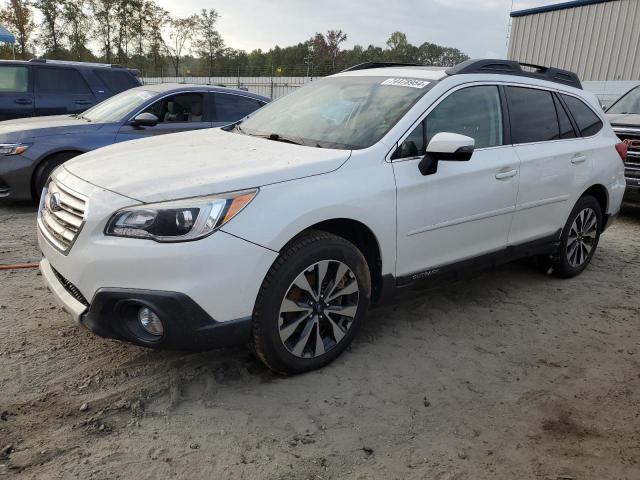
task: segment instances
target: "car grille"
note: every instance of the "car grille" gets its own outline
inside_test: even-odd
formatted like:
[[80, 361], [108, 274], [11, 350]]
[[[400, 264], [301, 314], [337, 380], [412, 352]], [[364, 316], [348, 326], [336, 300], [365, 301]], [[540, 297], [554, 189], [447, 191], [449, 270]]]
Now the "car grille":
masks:
[[627, 141], [628, 147], [627, 161], [625, 163], [625, 176], [627, 185], [632, 186], [640, 186], [640, 130], [629, 129], [613, 128], [618, 137], [623, 141]]
[[86, 299], [74, 284], [70, 282], [57, 271], [52, 268], [53, 271], [56, 277], [60, 282], [68, 293], [70, 294], [77, 300], [84, 305], [88, 307], [90, 303]]
[[86, 206], [86, 198], [78, 194], [58, 183], [51, 181], [43, 192], [38, 217], [38, 223], [42, 232], [52, 245], [65, 254], [69, 251], [83, 225]]

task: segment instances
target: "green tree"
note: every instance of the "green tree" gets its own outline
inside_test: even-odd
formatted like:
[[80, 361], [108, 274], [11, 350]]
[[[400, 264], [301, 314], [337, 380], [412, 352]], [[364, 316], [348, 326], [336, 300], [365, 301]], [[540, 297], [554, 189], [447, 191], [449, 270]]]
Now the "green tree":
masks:
[[35, 27], [33, 19], [33, 13], [27, 1], [19, 0], [9, 0], [0, 11], [0, 21], [15, 35], [18, 46], [18, 51], [21, 58], [26, 59], [28, 44]]
[[[130, 45], [135, 45], [137, 39], [139, 35], [137, 31], [138, 23], [139, 18], [137, 14], [144, 6], [144, 0], [117, 0], [115, 10], [115, 29], [114, 44], [118, 62], [124, 64], [128, 64], [130, 57]], [[145, 29], [143, 24], [142, 30]]]
[[181, 58], [190, 41], [194, 38], [198, 18], [196, 15], [183, 18], [173, 18], [168, 21], [169, 33], [169, 42], [165, 44], [165, 48], [169, 56], [175, 72], [175, 77], [179, 76]]
[[224, 48], [224, 43], [221, 36], [215, 27], [219, 16], [216, 10], [212, 9], [202, 9], [201, 13], [196, 18], [196, 37], [194, 41], [194, 45], [197, 51], [198, 55], [206, 59], [208, 68], [208, 75], [212, 76], [214, 60]]
[[36, 0], [32, 5], [41, 12], [42, 22], [39, 27], [38, 43], [45, 51], [46, 57], [61, 58], [62, 54], [63, 26], [63, 13], [67, 0], [62, 1], [58, 0]]
[[114, 38], [116, 34], [117, 23], [116, 14], [118, 4], [118, 0], [91, 0], [91, 8], [92, 14], [95, 20], [95, 30], [94, 32], [96, 40], [100, 43], [103, 58], [108, 63], [112, 63], [114, 44]]
[[340, 30], [329, 30], [326, 34], [318, 33], [311, 39], [315, 49], [323, 56], [328, 57], [331, 63], [332, 71], [335, 71], [336, 62], [338, 55], [340, 52], [340, 45], [347, 40], [347, 34]]
[[89, 33], [93, 28], [92, 16], [88, 13], [88, 0], [75, 0], [71, 1], [65, 1], [62, 13], [63, 23], [65, 27], [64, 32], [66, 43], [68, 47], [70, 58], [76, 61], [94, 59], [94, 55], [90, 50], [88, 46]]
[[[163, 69], [165, 62], [165, 54], [166, 49], [164, 40], [162, 36], [162, 32], [170, 20], [170, 16], [167, 11], [152, 2], [147, 2], [146, 7], [146, 19], [147, 31], [148, 55], [151, 59], [153, 67], [154, 75], [163, 74]], [[139, 40], [139, 46], [144, 44], [141, 38]]]
[[394, 51], [406, 49], [408, 47], [409, 43], [405, 34], [399, 31], [396, 31], [391, 34], [389, 38], [386, 42], [387, 47], [391, 50]]

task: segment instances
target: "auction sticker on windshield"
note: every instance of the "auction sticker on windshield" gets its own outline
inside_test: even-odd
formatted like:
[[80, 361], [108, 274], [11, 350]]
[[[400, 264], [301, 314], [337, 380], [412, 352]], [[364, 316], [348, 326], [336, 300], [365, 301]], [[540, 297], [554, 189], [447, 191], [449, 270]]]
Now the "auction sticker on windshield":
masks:
[[420, 89], [425, 87], [431, 83], [425, 80], [412, 79], [404, 78], [388, 78], [380, 84], [385, 85], [400, 86]]

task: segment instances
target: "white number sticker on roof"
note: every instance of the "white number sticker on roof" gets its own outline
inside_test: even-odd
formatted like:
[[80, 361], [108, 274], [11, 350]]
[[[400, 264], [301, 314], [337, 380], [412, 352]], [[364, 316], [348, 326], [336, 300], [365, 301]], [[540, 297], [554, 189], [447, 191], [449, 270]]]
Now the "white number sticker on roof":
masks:
[[402, 78], [388, 78], [380, 84], [383, 85], [387, 85], [407, 87], [420, 89], [425, 87], [430, 84], [430, 81], [414, 79]]

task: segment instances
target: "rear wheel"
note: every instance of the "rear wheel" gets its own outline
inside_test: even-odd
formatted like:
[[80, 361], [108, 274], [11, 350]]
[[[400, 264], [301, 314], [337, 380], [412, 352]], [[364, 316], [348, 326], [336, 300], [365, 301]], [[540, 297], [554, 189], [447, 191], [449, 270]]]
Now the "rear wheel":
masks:
[[324, 366], [341, 354], [350, 344], [360, 327], [369, 305], [371, 286], [370, 273], [364, 256], [354, 245], [342, 238], [325, 232], [309, 231], [291, 242], [282, 252], [267, 275], [257, 299], [253, 317], [253, 347], [259, 359], [275, 372], [293, 374], [311, 370]]
[[599, 202], [592, 195], [584, 195], [577, 203], [571, 213], [563, 230], [559, 248], [552, 260], [552, 273], [561, 278], [569, 278], [580, 274], [590, 262], [597, 247], [603, 223], [603, 215]]
[[33, 196], [36, 201], [40, 198], [43, 189], [46, 185], [51, 175], [56, 168], [68, 160], [80, 154], [76, 152], [62, 152], [57, 154], [52, 155], [44, 160], [37, 168], [34, 176], [33, 187]]

